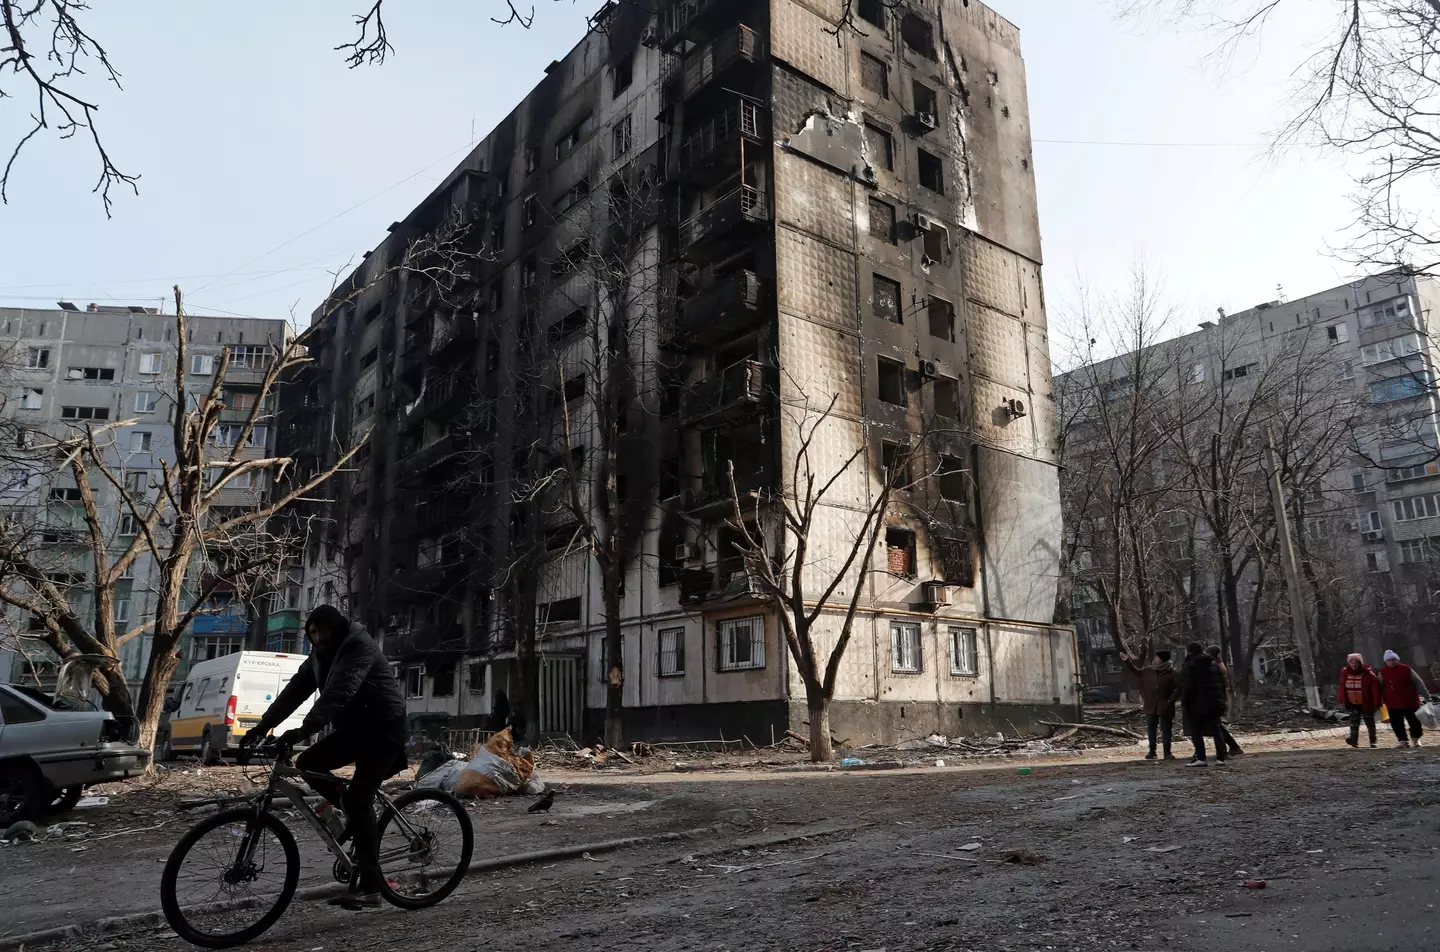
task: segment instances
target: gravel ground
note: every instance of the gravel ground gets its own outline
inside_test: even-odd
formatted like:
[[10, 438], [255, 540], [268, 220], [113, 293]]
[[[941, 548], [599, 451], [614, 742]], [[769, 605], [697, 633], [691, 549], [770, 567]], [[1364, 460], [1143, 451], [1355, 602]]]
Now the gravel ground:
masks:
[[[1331, 749], [1248, 754], [1224, 769], [1128, 761], [1066, 766], [1036, 763], [1030, 776], [1016, 776], [1014, 767], [986, 772], [940, 771], [696, 777], [632, 778], [610, 785], [595, 777], [562, 793], [548, 827], [513, 802], [483, 806], [481, 844], [493, 854], [668, 828], [688, 829], [744, 809], [745, 825], [713, 838], [470, 877], [441, 907], [414, 914], [392, 909], [351, 915], [316, 904], [297, 906], [254, 948], [288, 952], [357, 952], [386, 949], [469, 950], [477, 948], [698, 950], [947, 949], [1032, 950], [1411, 950], [1435, 946], [1436, 867], [1440, 846], [1440, 755], [1433, 751]], [[10, 897], [30, 892], [35, 874], [63, 856], [4, 852], [0, 878]], [[181, 948], [166, 932], [151, 932], [62, 943], [57, 952]], [[797, 831], [817, 823], [865, 824], [857, 830], [767, 848], [744, 848], [748, 838]], [[126, 892], [152, 895], [159, 868], [134, 859], [105, 867], [126, 874]], [[102, 894], [118, 887], [89, 865], [69, 874], [100, 878]], [[156, 865], [179, 828], [156, 844]], [[1242, 887], [1255, 878], [1267, 882], [1264, 890]]]

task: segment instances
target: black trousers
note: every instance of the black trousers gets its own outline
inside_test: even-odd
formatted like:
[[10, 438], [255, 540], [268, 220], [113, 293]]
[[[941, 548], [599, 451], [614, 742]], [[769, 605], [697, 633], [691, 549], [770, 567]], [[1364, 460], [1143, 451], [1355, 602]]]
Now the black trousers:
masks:
[[1206, 761], [1205, 738], [1209, 737], [1213, 739], [1217, 761], [1223, 762], [1226, 758], [1226, 750], [1223, 729], [1219, 716], [1203, 716], [1190, 715], [1191, 736], [1195, 747], [1195, 760]]
[[1373, 745], [1376, 741], [1375, 711], [1366, 712], [1358, 705], [1346, 705], [1349, 713], [1350, 741], [1358, 743], [1360, 725], [1363, 720], [1368, 730], [1369, 741]]
[[404, 724], [397, 724], [394, 729], [370, 733], [351, 729], [338, 730], [326, 736], [296, 757], [296, 766], [303, 771], [325, 774], [344, 766], [355, 764], [353, 776], [347, 787], [338, 777], [330, 781], [306, 778], [312, 788], [331, 803], [339, 803], [345, 812], [354, 841], [356, 861], [360, 871], [360, 886], [366, 893], [378, 889], [379, 868], [378, 855], [379, 846], [374, 809], [375, 797], [383, 782], [406, 767]]
[[[1423, 728], [1417, 716], [1417, 709], [1407, 709], [1391, 708], [1389, 710], [1391, 727], [1400, 742], [1408, 742], [1411, 736], [1417, 741], [1423, 736]], [[1407, 722], [1409, 727], [1409, 738], [1406, 730]]]
[[1222, 733], [1222, 738], [1228, 751], [1233, 754], [1241, 753], [1241, 748], [1235, 740], [1224, 723], [1222, 718], [1220, 721], [1220, 729]]
[[1147, 723], [1150, 754], [1156, 754], [1157, 730], [1163, 745], [1163, 753], [1167, 756], [1171, 755], [1173, 724], [1174, 716], [1152, 715], [1147, 715]]

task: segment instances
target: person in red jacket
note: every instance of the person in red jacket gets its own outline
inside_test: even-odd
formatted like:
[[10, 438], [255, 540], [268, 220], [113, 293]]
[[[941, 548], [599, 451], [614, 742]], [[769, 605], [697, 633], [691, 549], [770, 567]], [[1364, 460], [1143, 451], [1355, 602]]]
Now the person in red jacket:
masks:
[[[1384, 655], [1384, 664], [1378, 673], [1382, 684], [1382, 696], [1390, 716], [1390, 724], [1397, 737], [1401, 749], [1412, 746], [1419, 747], [1423, 729], [1416, 714], [1423, 701], [1428, 699], [1429, 692], [1421, 677], [1408, 665], [1401, 662], [1397, 653], [1388, 649]], [[1409, 727], [1409, 737], [1407, 737], [1407, 723]]]
[[1359, 652], [1348, 655], [1346, 664], [1340, 672], [1337, 704], [1348, 711], [1350, 731], [1346, 743], [1352, 747], [1358, 747], [1359, 729], [1362, 719], [1368, 730], [1370, 748], [1377, 747], [1375, 713], [1382, 704], [1382, 691], [1380, 682], [1374, 671], [1366, 664]]

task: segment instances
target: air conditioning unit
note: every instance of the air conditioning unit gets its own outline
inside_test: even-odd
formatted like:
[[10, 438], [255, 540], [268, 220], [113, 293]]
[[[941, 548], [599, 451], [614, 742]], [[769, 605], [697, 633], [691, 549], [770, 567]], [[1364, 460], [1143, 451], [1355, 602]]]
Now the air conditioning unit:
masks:
[[914, 115], [914, 119], [917, 126], [927, 131], [931, 131], [935, 129], [937, 124], [936, 116], [932, 113], [926, 112], [918, 112]]
[[692, 555], [690, 546], [685, 544], [676, 545], [673, 558], [677, 562], [686, 562], [691, 559]]
[[659, 44], [659, 37], [657, 28], [653, 25], [647, 27], [642, 34], [641, 39], [641, 44], [648, 48], [656, 48]]
[[939, 366], [936, 361], [928, 359], [920, 359], [918, 362], [918, 370], [921, 377], [928, 379], [934, 379], [940, 375]]
[[946, 583], [939, 581], [927, 581], [922, 584], [922, 593], [924, 602], [930, 605], [937, 606], [949, 604], [949, 588]]
[[920, 234], [915, 237], [923, 237], [923, 234], [928, 231], [937, 224], [931, 217], [923, 213], [916, 213], [913, 220], [916, 228]]
[[1384, 537], [1383, 530], [1367, 530], [1362, 533], [1362, 539], [1367, 542], [1378, 542], [1383, 541]]
[[1358, 531], [1360, 527], [1359, 521], [1354, 520], [1346, 521], [1345, 528], [1349, 531]]
[[67, 379], [74, 380], [84, 379], [84, 370], [80, 368], [70, 368], [67, 372]]
[[1012, 398], [1006, 400], [1004, 406], [1005, 410], [1012, 418], [1017, 419], [1027, 416], [1027, 409], [1023, 400]]

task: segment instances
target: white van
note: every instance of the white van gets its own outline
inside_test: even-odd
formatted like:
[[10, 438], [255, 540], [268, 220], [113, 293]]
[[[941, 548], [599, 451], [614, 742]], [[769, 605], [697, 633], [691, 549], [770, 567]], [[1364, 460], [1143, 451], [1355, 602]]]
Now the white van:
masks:
[[[249, 729], [254, 726], [306, 660], [306, 655], [244, 650], [193, 665], [170, 715], [168, 732], [160, 745], [161, 759], [169, 759], [179, 753], [197, 753], [204, 763], [217, 763], [223, 753], [234, 748]], [[315, 700], [313, 694], [285, 721], [274, 729], [277, 735], [299, 726]]]

